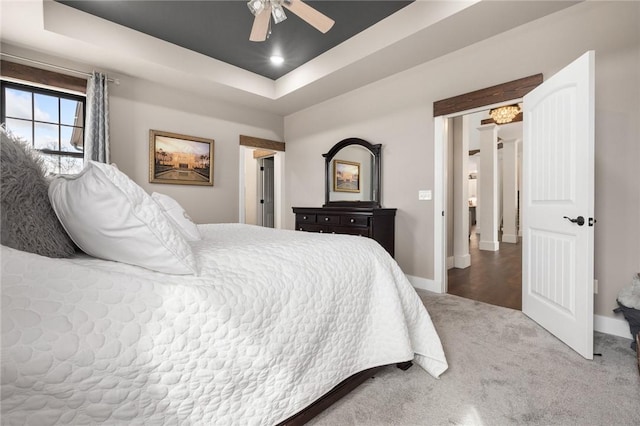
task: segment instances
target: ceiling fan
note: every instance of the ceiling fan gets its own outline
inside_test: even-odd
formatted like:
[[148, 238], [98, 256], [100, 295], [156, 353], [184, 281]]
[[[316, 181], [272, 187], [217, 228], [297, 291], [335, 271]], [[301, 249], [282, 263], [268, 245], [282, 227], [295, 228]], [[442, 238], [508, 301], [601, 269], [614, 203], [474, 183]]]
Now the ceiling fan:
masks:
[[333, 20], [305, 3], [301, 0], [249, 0], [247, 4], [248, 7], [255, 17], [251, 33], [249, 39], [252, 41], [265, 41], [268, 37], [270, 33], [270, 17], [272, 16], [275, 24], [279, 23], [287, 19], [283, 6], [317, 29], [322, 33], [326, 33], [335, 24]]

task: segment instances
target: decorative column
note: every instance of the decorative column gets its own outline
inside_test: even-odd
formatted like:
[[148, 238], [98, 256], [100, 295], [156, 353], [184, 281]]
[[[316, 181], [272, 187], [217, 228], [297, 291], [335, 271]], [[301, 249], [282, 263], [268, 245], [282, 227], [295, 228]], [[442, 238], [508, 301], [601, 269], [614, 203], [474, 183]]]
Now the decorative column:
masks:
[[477, 128], [480, 132], [480, 165], [479, 170], [481, 176], [479, 194], [482, 201], [478, 207], [480, 210], [480, 227], [481, 225], [479, 250], [495, 251], [499, 250], [498, 231], [498, 219], [499, 215], [498, 206], [498, 170], [497, 141], [498, 126], [494, 124], [488, 124]]
[[469, 197], [468, 163], [469, 141], [469, 115], [462, 116], [462, 125], [454, 128], [461, 131], [461, 136], [458, 143], [454, 143], [453, 148], [453, 158], [454, 204], [453, 208], [454, 232], [453, 250], [454, 260], [454, 267], [462, 269], [469, 267], [471, 264], [471, 259], [469, 251], [469, 205], [468, 201]]
[[509, 243], [517, 243], [518, 239], [517, 228], [517, 180], [518, 172], [517, 168], [518, 160], [517, 154], [519, 141], [518, 139], [502, 140], [503, 147], [502, 151], [503, 165], [502, 195], [503, 203], [503, 229], [502, 242]]

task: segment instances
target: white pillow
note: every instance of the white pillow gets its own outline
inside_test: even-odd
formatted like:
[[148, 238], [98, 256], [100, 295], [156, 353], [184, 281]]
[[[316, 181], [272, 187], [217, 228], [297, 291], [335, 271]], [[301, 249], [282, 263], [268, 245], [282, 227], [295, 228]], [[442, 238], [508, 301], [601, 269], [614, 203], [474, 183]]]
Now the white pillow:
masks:
[[176, 228], [180, 231], [187, 241], [197, 241], [201, 240], [201, 236], [197, 226], [178, 202], [170, 196], [155, 192], [150, 195], [158, 204]]
[[182, 236], [173, 226], [159, 207], [145, 191], [115, 167], [106, 164], [90, 161], [79, 175], [62, 175], [52, 181], [49, 188], [49, 196], [53, 208], [68, 234], [83, 251], [95, 257], [127, 263], [170, 274], [192, 274], [197, 272], [195, 259], [189, 245]]

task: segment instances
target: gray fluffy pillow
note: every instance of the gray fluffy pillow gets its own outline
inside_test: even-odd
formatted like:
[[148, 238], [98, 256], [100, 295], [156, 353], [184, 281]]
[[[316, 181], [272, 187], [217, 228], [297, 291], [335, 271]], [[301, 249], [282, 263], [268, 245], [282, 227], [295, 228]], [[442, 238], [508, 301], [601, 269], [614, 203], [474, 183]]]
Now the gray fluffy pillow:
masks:
[[51, 206], [48, 196], [49, 183], [46, 178], [42, 161], [34, 151], [23, 142], [0, 126], [0, 174], [1, 221], [0, 226], [1, 244], [16, 249], [50, 257], [68, 257], [74, 253], [76, 248], [74, 244], [63, 228]]

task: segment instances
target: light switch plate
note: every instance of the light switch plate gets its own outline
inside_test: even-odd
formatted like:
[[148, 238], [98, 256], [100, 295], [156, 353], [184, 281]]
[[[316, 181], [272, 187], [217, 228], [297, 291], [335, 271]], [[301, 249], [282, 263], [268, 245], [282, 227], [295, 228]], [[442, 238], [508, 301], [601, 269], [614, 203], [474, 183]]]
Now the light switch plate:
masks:
[[418, 197], [419, 200], [431, 200], [432, 198], [432, 191], [430, 190], [419, 190]]

